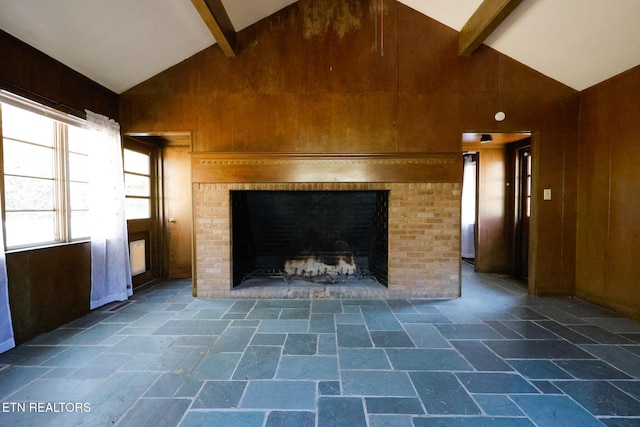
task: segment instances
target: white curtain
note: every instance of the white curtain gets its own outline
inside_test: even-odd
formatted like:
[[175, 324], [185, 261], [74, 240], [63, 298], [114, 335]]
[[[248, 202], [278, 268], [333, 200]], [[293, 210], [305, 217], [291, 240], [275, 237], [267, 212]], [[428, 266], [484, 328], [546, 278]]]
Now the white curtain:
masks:
[[[15, 347], [14, 335], [12, 325], [8, 294], [8, 283], [7, 276], [5, 252], [0, 247], [0, 353], [2, 353], [14, 347]], [[0, 226], [0, 243], [4, 241], [3, 234], [3, 227]]]
[[462, 206], [461, 219], [462, 229], [461, 256], [464, 258], [475, 258], [474, 235], [475, 229], [476, 207], [476, 163], [472, 156], [465, 154], [464, 161], [462, 197]]
[[91, 297], [90, 308], [93, 309], [114, 301], [123, 301], [132, 295], [131, 273], [129, 257], [127, 227], [125, 213], [125, 200], [122, 153], [122, 147], [119, 123], [98, 114], [86, 111], [91, 138], [89, 155], [90, 161], [90, 202], [91, 224]]

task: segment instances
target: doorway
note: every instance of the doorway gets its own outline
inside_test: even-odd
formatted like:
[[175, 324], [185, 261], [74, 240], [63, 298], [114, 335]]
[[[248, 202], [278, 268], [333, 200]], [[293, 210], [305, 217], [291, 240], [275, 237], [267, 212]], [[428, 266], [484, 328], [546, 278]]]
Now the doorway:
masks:
[[[461, 206], [461, 256], [463, 262], [473, 261], [474, 270], [479, 273], [486, 273], [517, 277], [526, 280], [529, 274], [528, 256], [529, 252], [529, 219], [531, 215], [532, 164], [531, 132], [518, 132], [516, 133], [464, 133], [462, 146], [464, 159], [463, 184]], [[470, 188], [475, 174], [475, 194]], [[473, 236], [473, 248], [470, 244], [470, 236]], [[475, 213], [472, 201], [475, 197]]]

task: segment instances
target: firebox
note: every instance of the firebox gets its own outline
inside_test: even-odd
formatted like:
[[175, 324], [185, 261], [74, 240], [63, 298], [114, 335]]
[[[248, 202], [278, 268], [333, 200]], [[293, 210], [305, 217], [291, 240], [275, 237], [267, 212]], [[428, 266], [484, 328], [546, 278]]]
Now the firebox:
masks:
[[355, 283], [360, 279], [372, 279], [387, 287], [388, 282], [388, 207], [389, 191], [285, 191], [235, 190], [231, 193], [232, 251], [232, 283], [235, 288], [249, 278], [263, 277], [281, 279], [285, 282], [293, 278], [324, 284]]

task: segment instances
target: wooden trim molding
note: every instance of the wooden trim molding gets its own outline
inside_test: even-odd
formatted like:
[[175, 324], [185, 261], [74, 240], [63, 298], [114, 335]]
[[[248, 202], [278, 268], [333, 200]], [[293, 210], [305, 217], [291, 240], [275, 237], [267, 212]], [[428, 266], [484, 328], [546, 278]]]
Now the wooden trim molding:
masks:
[[197, 183], [273, 183], [340, 182], [374, 183], [424, 182], [462, 182], [462, 156], [455, 153], [385, 153], [349, 154], [281, 153], [193, 153], [192, 158], [192, 182]]

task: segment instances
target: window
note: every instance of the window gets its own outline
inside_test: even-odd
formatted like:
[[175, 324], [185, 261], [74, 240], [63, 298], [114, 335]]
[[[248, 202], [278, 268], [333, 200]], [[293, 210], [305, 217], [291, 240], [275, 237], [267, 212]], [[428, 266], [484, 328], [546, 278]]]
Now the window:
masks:
[[[65, 123], [52, 117], [59, 113], [25, 100], [25, 107], [20, 106], [20, 102], [3, 94], [0, 100], [2, 127], [5, 217], [6, 231], [6, 245], [9, 249], [64, 242], [88, 238], [88, 174], [87, 131], [70, 123]], [[76, 119], [80, 126], [81, 121]]]
[[146, 219], [151, 218], [152, 199], [151, 186], [152, 179], [151, 174], [151, 155], [129, 149], [124, 149], [125, 192], [126, 198], [126, 217], [128, 220], [133, 219]]

